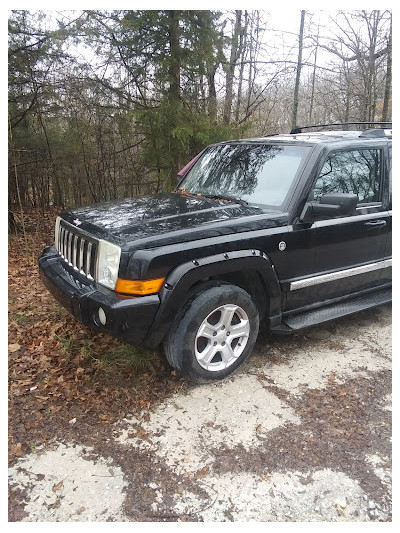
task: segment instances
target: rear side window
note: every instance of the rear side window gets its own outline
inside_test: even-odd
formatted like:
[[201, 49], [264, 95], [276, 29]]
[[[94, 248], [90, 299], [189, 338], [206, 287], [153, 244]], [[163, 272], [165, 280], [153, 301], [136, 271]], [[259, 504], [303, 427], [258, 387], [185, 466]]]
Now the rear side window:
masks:
[[382, 152], [380, 149], [361, 149], [359, 150], [354, 150], [335, 152], [329, 155], [314, 186], [314, 199], [318, 200], [323, 195], [329, 193], [350, 193], [357, 194], [359, 204], [381, 202]]

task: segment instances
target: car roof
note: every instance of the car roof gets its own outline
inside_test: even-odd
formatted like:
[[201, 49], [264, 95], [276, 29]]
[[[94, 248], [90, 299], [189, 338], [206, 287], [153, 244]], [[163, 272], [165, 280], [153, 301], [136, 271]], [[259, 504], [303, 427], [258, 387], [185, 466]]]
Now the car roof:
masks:
[[226, 143], [253, 143], [257, 144], [264, 143], [285, 142], [304, 143], [310, 144], [329, 143], [349, 140], [380, 139], [384, 138], [388, 139], [392, 138], [392, 129], [374, 128], [376, 129], [346, 131], [342, 130], [305, 132], [285, 134], [279, 134], [256, 138], [242, 139], [231, 141], [226, 141]]

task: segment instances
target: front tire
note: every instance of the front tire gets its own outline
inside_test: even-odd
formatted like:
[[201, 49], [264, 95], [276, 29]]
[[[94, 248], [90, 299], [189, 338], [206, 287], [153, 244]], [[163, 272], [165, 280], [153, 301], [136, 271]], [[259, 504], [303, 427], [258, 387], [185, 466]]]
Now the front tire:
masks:
[[184, 306], [174, 321], [164, 344], [164, 349], [168, 362], [186, 378], [196, 383], [223, 379], [237, 369], [249, 357], [257, 338], [259, 327], [259, 317], [257, 309], [249, 294], [241, 288], [230, 284], [224, 284], [219, 286], [208, 288], [194, 295]]

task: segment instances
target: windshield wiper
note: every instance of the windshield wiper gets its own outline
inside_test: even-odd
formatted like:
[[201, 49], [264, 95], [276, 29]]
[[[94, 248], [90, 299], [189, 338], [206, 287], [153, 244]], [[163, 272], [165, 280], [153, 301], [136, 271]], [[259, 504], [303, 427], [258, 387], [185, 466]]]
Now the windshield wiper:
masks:
[[197, 193], [191, 192], [183, 188], [178, 188], [173, 191], [179, 193], [183, 195], [187, 195], [199, 197], [204, 197], [212, 199], [229, 201], [232, 202], [238, 203], [242, 205], [248, 205], [248, 202], [242, 199], [233, 197], [228, 195], [213, 194], [201, 193]]
[[192, 193], [189, 191], [183, 188], [178, 188], [171, 192], [178, 193], [184, 195], [197, 196], [197, 194]]
[[202, 196], [213, 199], [230, 201], [233, 202], [238, 203], [242, 205], [248, 205], [248, 202], [243, 199], [239, 198], [237, 198], [227, 195], [213, 194], [209, 194], [199, 193], [200, 196]]

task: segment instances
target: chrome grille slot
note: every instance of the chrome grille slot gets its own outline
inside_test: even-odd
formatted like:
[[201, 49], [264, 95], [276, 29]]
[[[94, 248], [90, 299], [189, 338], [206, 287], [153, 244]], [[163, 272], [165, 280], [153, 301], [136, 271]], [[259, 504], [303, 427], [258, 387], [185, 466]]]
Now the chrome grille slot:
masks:
[[[87, 247], [86, 257], [85, 266], [85, 272], [90, 272], [90, 266], [92, 262], [91, 260], [92, 254], [92, 242], [88, 242]], [[92, 276], [94, 276], [94, 260], [93, 263], [93, 271]]]
[[55, 240], [55, 246], [62, 259], [77, 271], [92, 281], [94, 278], [95, 264], [97, 247], [97, 243], [95, 240], [83, 235], [72, 226], [61, 219], [59, 225], [58, 234]]
[[72, 258], [72, 264], [74, 268], [74, 269], [78, 270], [77, 265], [77, 249], [78, 235], [75, 234], [73, 238]]
[[79, 255], [78, 266], [79, 270], [83, 275], [85, 272], [83, 268], [84, 266], [83, 259], [84, 255], [85, 239], [84, 240], [81, 236], [79, 248]]
[[58, 244], [57, 248], [62, 257], [64, 258], [65, 253], [64, 246], [64, 241], [65, 229], [62, 227], [60, 227], [58, 240]]
[[72, 261], [71, 263], [72, 255], [72, 245], [71, 247], [72, 241], [73, 232], [68, 232], [67, 247], [67, 252], [66, 257], [68, 262], [71, 267], [72, 265]]

